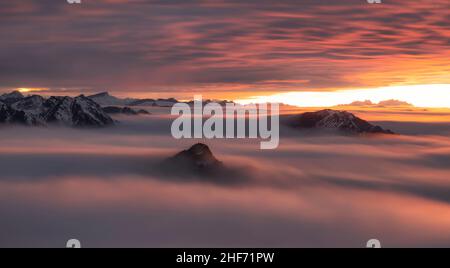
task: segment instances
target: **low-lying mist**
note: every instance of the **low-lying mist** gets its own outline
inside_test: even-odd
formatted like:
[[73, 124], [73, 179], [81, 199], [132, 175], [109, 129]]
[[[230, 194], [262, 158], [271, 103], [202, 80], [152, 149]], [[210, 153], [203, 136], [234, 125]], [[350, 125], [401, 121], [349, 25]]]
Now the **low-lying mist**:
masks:
[[[13, 246], [63, 247], [69, 238], [78, 238], [84, 247], [307, 247], [345, 246], [363, 247], [368, 239], [377, 238], [386, 246], [450, 246], [450, 147], [449, 128], [441, 124], [428, 127], [421, 133], [422, 124], [403, 122], [397, 126], [410, 135], [388, 135], [364, 137], [333, 135], [316, 135], [282, 127], [279, 149], [273, 150], [259, 150], [259, 140], [244, 139], [202, 140], [174, 140], [170, 134], [170, 118], [163, 115], [119, 117], [119, 125], [109, 128], [84, 130], [50, 127], [46, 128], [0, 127], [0, 229], [0, 247]], [[230, 172], [223, 175], [221, 181], [186, 174], [164, 175], [159, 170], [161, 161], [198, 142], [205, 143]], [[396, 122], [380, 122], [395, 130]]]

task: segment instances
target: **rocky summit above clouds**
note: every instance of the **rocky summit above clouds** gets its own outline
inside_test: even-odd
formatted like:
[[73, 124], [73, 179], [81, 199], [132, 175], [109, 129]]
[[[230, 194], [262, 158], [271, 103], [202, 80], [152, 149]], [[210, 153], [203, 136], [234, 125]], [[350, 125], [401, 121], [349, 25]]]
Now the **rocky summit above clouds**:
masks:
[[165, 171], [173, 174], [175, 173], [179, 173], [183, 175], [207, 175], [213, 177], [223, 175], [224, 166], [222, 162], [216, 159], [216, 158], [211, 151], [208, 146], [202, 143], [197, 143], [189, 148], [180, 152], [173, 156], [168, 158], [163, 162], [162, 166]]
[[168, 159], [174, 163], [186, 165], [195, 169], [206, 169], [213, 168], [223, 165], [220, 161], [215, 158], [208, 146], [202, 143], [197, 143], [189, 148], [178, 153], [174, 156]]
[[237, 185], [247, 183], [251, 178], [251, 166], [245, 166], [227, 165], [216, 158], [208, 146], [202, 143], [198, 143], [193, 145], [189, 148], [178, 153], [162, 161], [155, 169], [158, 172], [162, 172], [164, 178], [177, 180], [185, 182], [190, 181], [201, 181], [215, 184], [226, 185]]
[[351, 133], [395, 134], [390, 130], [386, 130], [378, 126], [373, 125], [349, 112], [327, 109], [322, 111], [304, 113], [290, 118], [288, 123], [291, 127], [303, 129], [332, 129]]
[[32, 125], [42, 125], [53, 124], [78, 127], [100, 127], [114, 124], [113, 119], [103, 111], [101, 107], [95, 102], [88, 98], [82, 95], [75, 97], [66, 97], [54, 96], [47, 98], [38, 95], [34, 95], [26, 97], [16, 98], [19, 95], [5, 94], [8, 96], [2, 95], [3, 99], [0, 100], [0, 123]]

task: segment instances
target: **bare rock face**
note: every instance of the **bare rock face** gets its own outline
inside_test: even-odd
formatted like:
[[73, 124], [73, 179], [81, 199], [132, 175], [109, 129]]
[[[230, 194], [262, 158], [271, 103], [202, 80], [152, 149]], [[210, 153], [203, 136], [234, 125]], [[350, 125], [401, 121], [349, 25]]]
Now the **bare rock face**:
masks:
[[207, 145], [201, 143], [197, 143], [188, 149], [184, 150], [169, 158], [164, 161], [162, 165], [165, 171], [174, 174], [179, 173], [180, 175], [184, 174], [199, 175], [205, 175], [213, 177], [219, 177], [224, 175], [224, 166], [221, 161], [217, 160]]
[[392, 131], [383, 129], [379, 126], [375, 126], [364, 120], [355, 116], [354, 114], [344, 111], [339, 111], [327, 109], [315, 112], [308, 112], [292, 118], [288, 124], [293, 127], [297, 128], [308, 129], [333, 129], [353, 133], [394, 134]]

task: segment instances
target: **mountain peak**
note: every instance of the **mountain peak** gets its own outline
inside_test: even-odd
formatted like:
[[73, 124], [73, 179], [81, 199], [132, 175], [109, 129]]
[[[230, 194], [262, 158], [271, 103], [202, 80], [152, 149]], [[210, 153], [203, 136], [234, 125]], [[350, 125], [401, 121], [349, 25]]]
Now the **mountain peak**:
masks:
[[0, 99], [3, 100], [14, 99], [16, 100], [24, 98], [23, 94], [20, 92], [16, 90], [17, 91], [13, 91], [9, 93], [7, 93], [0, 95]]
[[221, 163], [214, 156], [208, 146], [202, 143], [197, 143], [189, 148], [189, 149], [183, 151], [174, 156], [176, 158], [181, 159], [185, 159], [191, 161], [195, 165], [199, 167], [201, 166], [204, 167], [217, 164], [217, 163]]
[[88, 96], [86, 97], [88, 98], [103, 106], [119, 105], [122, 106], [128, 105], [131, 102], [136, 100], [134, 99], [127, 99], [129, 98], [124, 99], [113, 96], [115, 95], [110, 95], [109, 92], [102, 92], [100, 93]]
[[209, 159], [214, 158], [214, 157], [209, 147], [206, 145], [202, 143], [197, 143], [189, 148], [189, 149], [185, 151], [192, 156], [201, 159]]
[[319, 129], [333, 129], [356, 133], [374, 133], [393, 134], [393, 132], [389, 130], [385, 130], [379, 126], [373, 125], [349, 112], [345, 111], [326, 109], [315, 112], [307, 112], [295, 117], [290, 123], [292, 127], [312, 129], [314, 128]]
[[211, 151], [208, 146], [202, 143], [198, 143], [185, 150], [184, 150], [169, 158], [165, 161], [164, 165], [166, 170], [170, 170], [183, 171], [201, 175], [217, 175], [221, 173], [221, 169], [223, 165], [221, 161], [217, 160]]

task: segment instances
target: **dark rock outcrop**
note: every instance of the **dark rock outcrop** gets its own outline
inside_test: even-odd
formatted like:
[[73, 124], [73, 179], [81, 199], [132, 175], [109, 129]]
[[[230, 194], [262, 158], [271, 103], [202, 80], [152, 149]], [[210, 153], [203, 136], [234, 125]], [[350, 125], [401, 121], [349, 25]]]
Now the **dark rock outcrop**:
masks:
[[188, 149], [184, 150], [169, 158], [165, 160], [162, 164], [164, 171], [174, 174], [185, 175], [196, 175], [214, 177], [219, 177], [224, 175], [224, 166], [221, 161], [217, 160], [207, 145], [201, 143], [197, 143]]

